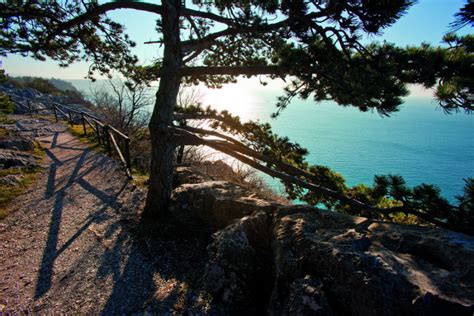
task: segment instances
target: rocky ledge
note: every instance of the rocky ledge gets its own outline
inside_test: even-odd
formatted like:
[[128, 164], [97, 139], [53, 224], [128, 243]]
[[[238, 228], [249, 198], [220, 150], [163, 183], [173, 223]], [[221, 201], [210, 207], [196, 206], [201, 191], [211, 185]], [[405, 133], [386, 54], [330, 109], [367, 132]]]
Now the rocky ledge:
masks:
[[415, 315], [474, 315], [474, 237], [437, 228], [389, 223], [320, 210], [306, 205], [283, 206], [268, 200], [235, 184], [223, 181], [213, 181], [204, 175], [194, 173], [182, 168], [178, 173], [179, 185], [173, 193], [173, 212], [175, 219], [191, 228], [214, 232], [208, 250], [208, 259], [202, 279], [202, 288], [210, 294], [218, 313], [242, 314], [301, 315]]

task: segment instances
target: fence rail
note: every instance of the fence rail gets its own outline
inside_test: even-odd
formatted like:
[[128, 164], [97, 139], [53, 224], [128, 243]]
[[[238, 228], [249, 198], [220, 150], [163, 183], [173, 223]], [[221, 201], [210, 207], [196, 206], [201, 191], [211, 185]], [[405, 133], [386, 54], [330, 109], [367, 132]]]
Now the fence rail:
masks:
[[[112, 156], [114, 150], [123, 165], [126, 174], [129, 179], [133, 179], [130, 152], [130, 139], [127, 135], [116, 128], [101, 121], [98, 117], [83, 111], [79, 111], [62, 104], [52, 101], [37, 101], [29, 98], [13, 95], [7, 93], [12, 101], [18, 105], [26, 107], [30, 116], [33, 116], [35, 111], [37, 115], [42, 111], [53, 111], [56, 122], [59, 122], [61, 115], [72, 126], [74, 125], [76, 117], [79, 117], [79, 122], [82, 123], [84, 136], [87, 136], [87, 125], [89, 125], [94, 132], [99, 145], [105, 145], [108, 155]], [[35, 103], [41, 104], [41, 108], [31, 106]], [[21, 103], [19, 100], [26, 101], [26, 105]]]

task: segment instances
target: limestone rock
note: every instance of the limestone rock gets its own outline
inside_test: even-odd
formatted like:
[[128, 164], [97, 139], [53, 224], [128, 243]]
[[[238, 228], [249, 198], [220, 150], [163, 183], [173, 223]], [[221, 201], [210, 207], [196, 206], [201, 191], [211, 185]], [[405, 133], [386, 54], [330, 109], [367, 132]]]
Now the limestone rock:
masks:
[[204, 289], [211, 293], [216, 301], [224, 306], [226, 312], [252, 314], [257, 312], [265, 306], [268, 299], [265, 295], [269, 290], [262, 290], [268, 282], [271, 273], [269, 252], [270, 248], [270, 243], [268, 225], [269, 216], [261, 211], [245, 217], [213, 235], [213, 241], [208, 248], [209, 252], [209, 259], [204, 277]]
[[308, 206], [293, 206], [280, 209], [274, 221], [275, 283], [269, 309], [271, 314], [278, 314], [282, 311], [288, 311], [292, 301], [304, 299], [295, 297], [294, 282], [309, 275], [311, 279], [321, 280], [323, 290], [331, 309], [338, 314], [369, 315], [437, 315], [441, 314], [472, 315], [474, 311], [474, 238], [469, 236], [440, 229], [416, 226], [383, 223], [333, 212], [321, 211]]
[[12, 150], [0, 150], [0, 169], [6, 169], [16, 167], [21, 167], [32, 168], [40, 166], [35, 158], [30, 154], [18, 151]]
[[275, 208], [275, 204], [266, 200], [260, 198], [253, 193], [238, 185], [227, 181], [209, 181], [201, 183], [184, 184], [175, 189], [172, 194], [170, 210], [175, 220], [191, 229], [201, 231], [214, 232], [231, 224], [233, 220], [238, 219], [257, 211], [263, 211], [270, 212]]
[[10, 174], [12, 175], [8, 175], [1, 177], [0, 178], [0, 184], [14, 187], [18, 185], [22, 179], [22, 176], [20, 175], [14, 175]]
[[334, 314], [330, 307], [321, 281], [313, 278], [308, 275], [301, 279], [297, 279], [290, 285], [287, 302], [285, 302], [285, 307], [277, 314], [292, 315], [332, 315]]
[[30, 138], [18, 135], [16, 135], [4, 139], [0, 139], [0, 149], [11, 149], [23, 151], [30, 150], [34, 148], [34, 141]]
[[173, 175], [173, 187], [175, 188], [183, 184], [191, 184], [202, 183], [208, 181], [212, 181], [212, 178], [196, 170], [195, 168], [183, 166], [175, 167], [175, 171]]

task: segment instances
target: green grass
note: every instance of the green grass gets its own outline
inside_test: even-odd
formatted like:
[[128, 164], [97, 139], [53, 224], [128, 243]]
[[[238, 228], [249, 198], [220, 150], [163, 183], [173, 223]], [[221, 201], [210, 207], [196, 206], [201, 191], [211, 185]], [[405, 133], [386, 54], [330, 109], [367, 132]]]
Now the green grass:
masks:
[[102, 153], [106, 153], [106, 149], [102, 145], [98, 144], [96, 134], [94, 130], [87, 124], [86, 125], [86, 133], [84, 136], [84, 129], [82, 124], [74, 124], [72, 125], [68, 124], [68, 129], [70, 133], [74, 136], [75, 136], [82, 142], [88, 143], [90, 148]]
[[142, 173], [132, 172], [133, 179], [131, 182], [135, 185], [141, 187], [147, 187], [147, 182], [149, 179], [149, 174]]
[[6, 115], [4, 114], [0, 114], [0, 124], [15, 124], [16, 122], [16, 120], [10, 118]]
[[17, 186], [11, 186], [4, 184], [0, 184], [0, 220], [1, 220], [8, 216], [13, 210], [11, 207], [8, 207], [9, 202], [15, 198], [23, 194], [24, 192], [30, 184], [35, 182], [39, 174], [43, 170], [40, 168], [28, 169], [12, 168], [4, 170], [0, 170], [0, 177], [8, 175], [21, 175], [22, 177]]
[[[8, 216], [14, 209], [8, 205], [13, 199], [23, 194], [30, 184], [34, 183], [38, 179], [39, 173], [44, 169], [40, 167], [34, 168], [12, 168], [0, 170], [0, 178], [9, 175], [20, 175], [21, 179], [16, 186], [11, 186], [4, 184], [0, 184], [0, 220], [1, 220]], [[43, 160], [45, 156], [45, 152], [39, 143], [35, 142], [35, 147], [31, 150], [26, 152], [31, 154], [40, 160]]]
[[8, 135], [8, 131], [4, 128], [0, 128], [0, 139], [3, 138], [4, 138]]

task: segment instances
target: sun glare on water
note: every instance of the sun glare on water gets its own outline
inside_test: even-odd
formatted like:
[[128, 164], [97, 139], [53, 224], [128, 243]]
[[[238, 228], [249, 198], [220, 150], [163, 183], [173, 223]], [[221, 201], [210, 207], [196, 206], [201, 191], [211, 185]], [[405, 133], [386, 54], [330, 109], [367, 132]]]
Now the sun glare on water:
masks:
[[204, 89], [202, 103], [205, 107], [209, 105], [218, 111], [227, 110], [234, 115], [238, 115], [245, 121], [253, 118], [256, 102], [255, 94], [251, 91], [245, 85], [237, 83], [238, 84], [229, 84], [220, 89]]

